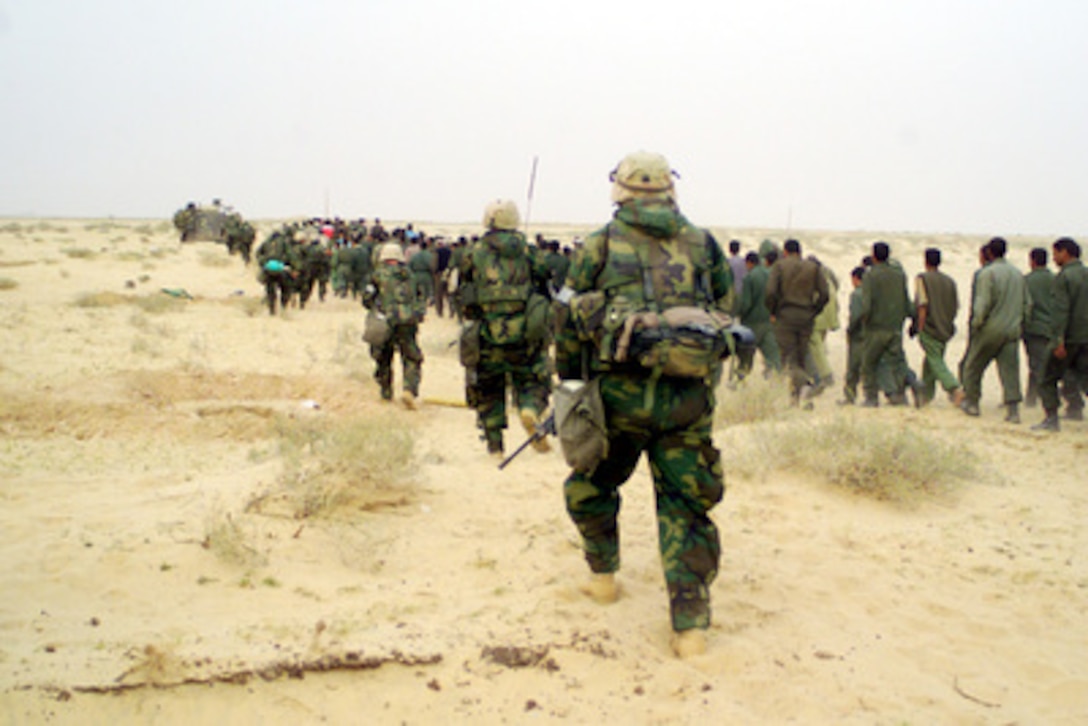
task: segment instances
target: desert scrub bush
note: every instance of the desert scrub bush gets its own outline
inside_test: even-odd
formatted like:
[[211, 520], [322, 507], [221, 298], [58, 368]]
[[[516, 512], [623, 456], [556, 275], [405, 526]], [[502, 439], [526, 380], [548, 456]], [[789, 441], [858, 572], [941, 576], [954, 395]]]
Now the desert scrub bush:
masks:
[[772, 375], [769, 379], [753, 372], [746, 379], [731, 388], [725, 384], [720, 385], [716, 393], [716, 405], [714, 419], [715, 428], [754, 423], [774, 418], [790, 410], [789, 383], [780, 375]]
[[71, 259], [94, 259], [97, 255], [96, 251], [86, 248], [64, 248], [60, 251]]
[[279, 452], [285, 466], [280, 480], [281, 494], [292, 517], [299, 518], [321, 516], [330, 517], [346, 509], [370, 509], [407, 504], [411, 490], [410, 480], [413, 468], [414, 433], [406, 422], [395, 416], [356, 416], [344, 419], [320, 417], [305, 418], [279, 417], [275, 423]]
[[97, 308], [112, 307], [130, 302], [130, 297], [122, 294], [108, 291], [101, 292], [83, 293], [76, 297], [73, 304], [77, 307], [84, 308]]
[[821, 420], [802, 418], [755, 427], [747, 432], [748, 440], [741, 445], [724, 447], [729, 451], [727, 467], [738, 473], [750, 476], [765, 476], [773, 470], [791, 470], [805, 472], [855, 492], [881, 500], [907, 505], [915, 504], [921, 499], [950, 493], [958, 481], [979, 475], [979, 462], [973, 454], [942, 439], [939, 435], [899, 421], [874, 419], [846, 413]]
[[230, 564], [246, 568], [258, 567], [267, 564], [267, 555], [259, 551], [250, 544], [250, 538], [229, 513], [214, 513], [206, 520], [203, 539], [201, 545], [212, 553], [219, 559]]
[[131, 304], [146, 313], [157, 314], [179, 310], [184, 307], [184, 301], [163, 293], [155, 293], [147, 295], [135, 296], [122, 294], [109, 291], [92, 292], [78, 295], [73, 304], [77, 307], [86, 308], [97, 308], [112, 307], [125, 304]]
[[12, 290], [18, 288], [18, 282], [11, 278], [4, 277], [0, 277], [0, 290]]
[[131, 297], [131, 302], [138, 308], [143, 311], [150, 314], [159, 314], [180, 311], [185, 305], [183, 300], [163, 292], [146, 295], [136, 296]]

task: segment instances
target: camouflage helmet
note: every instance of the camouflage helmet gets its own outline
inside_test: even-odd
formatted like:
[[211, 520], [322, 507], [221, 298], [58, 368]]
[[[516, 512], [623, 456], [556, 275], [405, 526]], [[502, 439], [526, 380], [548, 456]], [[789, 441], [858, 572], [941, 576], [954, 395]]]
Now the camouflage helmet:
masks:
[[403, 250], [399, 244], [395, 242], [389, 242], [382, 245], [379, 252], [379, 262], [396, 261], [402, 263], [404, 262], [404, 254]]
[[492, 230], [516, 230], [521, 221], [516, 204], [512, 200], [496, 199], [488, 204], [485, 208], [483, 218], [483, 227]]
[[612, 200], [617, 203], [635, 198], [658, 197], [664, 196], [675, 201], [675, 190], [672, 178], [679, 178], [678, 174], [672, 169], [664, 156], [652, 152], [638, 151], [627, 155], [610, 174], [609, 178], [612, 183]]

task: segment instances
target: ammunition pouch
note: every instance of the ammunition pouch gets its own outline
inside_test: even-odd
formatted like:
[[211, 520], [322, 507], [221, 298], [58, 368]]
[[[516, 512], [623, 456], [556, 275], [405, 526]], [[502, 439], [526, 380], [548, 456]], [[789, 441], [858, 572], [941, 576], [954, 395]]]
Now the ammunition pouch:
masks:
[[729, 356], [735, 347], [729, 328], [732, 322], [727, 314], [694, 307], [673, 307], [661, 313], [640, 312], [627, 316], [616, 341], [614, 360], [621, 363], [630, 359], [637, 360], [642, 366], [660, 371], [662, 375], [685, 378], [705, 378], [711, 375], [720, 364], [721, 360]]
[[597, 347], [599, 359], [604, 364], [636, 363], [661, 375], [686, 378], [705, 378], [713, 373], [723, 359], [735, 352], [738, 341], [751, 339], [751, 333], [745, 328], [734, 325], [730, 316], [722, 312], [691, 306], [672, 307], [660, 313], [636, 310], [633, 302], [620, 294], [608, 300], [603, 292], [596, 291], [575, 296], [571, 301], [570, 314], [580, 339], [591, 342]]

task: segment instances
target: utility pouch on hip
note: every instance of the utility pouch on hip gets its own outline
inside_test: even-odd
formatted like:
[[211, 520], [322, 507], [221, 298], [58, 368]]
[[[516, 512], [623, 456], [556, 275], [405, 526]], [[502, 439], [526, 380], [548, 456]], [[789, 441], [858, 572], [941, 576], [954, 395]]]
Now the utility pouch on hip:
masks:
[[480, 362], [480, 338], [481, 322], [476, 319], [463, 323], [459, 340], [459, 360], [463, 367], [473, 370]]
[[567, 464], [577, 472], [592, 473], [608, 453], [608, 436], [603, 403], [600, 390], [600, 377], [587, 382], [579, 380], [564, 380], [556, 390], [554, 396], [554, 412], [557, 436]]
[[525, 340], [531, 344], [538, 344], [544, 342], [552, 328], [554, 321], [551, 302], [547, 297], [538, 293], [534, 293], [529, 296], [525, 311]]

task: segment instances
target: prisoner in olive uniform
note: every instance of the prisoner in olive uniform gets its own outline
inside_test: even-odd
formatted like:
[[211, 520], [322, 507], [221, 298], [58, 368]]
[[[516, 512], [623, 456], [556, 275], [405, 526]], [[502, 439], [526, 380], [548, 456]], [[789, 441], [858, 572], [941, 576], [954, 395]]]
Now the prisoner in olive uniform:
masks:
[[1080, 390], [1088, 390], [1088, 270], [1081, 260], [1081, 248], [1072, 238], [1064, 237], [1055, 242], [1052, 249], [1055, 263], [1061, 268], [1055, 280], [1050, 338], [1051, 351], [1040, 386], [1040, 398], [1046, 414], [1045, 420], [1032, 428], [1037, 430], [1058, 431], [1060, 427], [1058, 416], [1059, 401], [1058, 384], [1070, 370], [1079, 380]]
[[896, 404], [905, 404], [906, 373], [907, 369], [902, 342], [903, 321], [913, 317], [913, 308], [907, 290], [906, 277], [900, 265], [889, 263], [890, 249], [885, 242], [876, 242], [873, 246], [873, 265], [862, 280], [862, 320], [864, 335], [864, 347], [862, 355], [862, 379], [865, 396], [864, 406], [879, 406], [879, 388], [878, 367], [884, 365], [891, 371], [894, 381], [890, 400]]
[[[532, 435], [550, 401], [550, 379], [546, 332], [530, 327], [529, 307], [536, 295], [546, 307], [548, 272], [542, 261], [531, 252], [523, 234], [517, 231], [519, 217], [516, 205], [508, 200], [497, 200], [486, 207], [483, 222], [487, 231], [462, 256], [459, 272], [459, 289], [466, 319], [478, 322], [479, 362], [472, 368], [466, 369], [466, 399], [477, 412], [477, 425], [482, 431], [489, 453], [502, 456], [503, 448], [503, 431], [507, 427], [506, 398], [508, 379], [523, 427]], [[545, 438], [536, 441], [538, 451], [548, 451], [549, 446]]]
[[[612, 602], [619, 593], [613, 576], [620, 566], [618, 516], [621, 500], [620, 487], [631, 477], [643, 452], [647, 454], [655, 488], [660, 552], [669, 596], [675, 653], [683, 657], [705, 650], [705, 631], [710, 625], [710, 586], [717, 573], [720, 556], [719, 532], [708, 514], [725, 493], [721, 458], [711, 439], [714, 404], [714, 380], [721, 368], [701, 378], [667, 376], [633, 361], [617, 362], [606, 344], [598, 345], [572, 322], [557, 337], [557, 371], [562, 379], [598, 378], [607, 423], [609, 452], [591, 473], [573, 472], [563, 485], [568, 511], [583, 538], [586, 559], [594, 576], [584, 590], [600, 602]], [[618, 205], [610, 223], [588, 237], [572, 265], [566, 284], [578, 294], [572, 304], [572, 321], [580, 298], [604, 292], [605, 320], [642, 311], [661, 311], [678, 306], [709, 307], [728, 304], [732, 276], [722, 251], [709, 233], [692, 225], [677, 209], [671, 169], [661, 155], [640, 152], [627, 156], [612, 174], [612, 200]]]
[[983, 374], [991, 361], [996, 361], [1003, 390], [1003, 401], [1007, 410], [1005, 421], [1019, 423], [1019, 404], [1022, 398], [1019, 377], [1019, 345], [1024, 319], [1030, 317], [1031, 299], [1022, 274], [1005, 259], [1007, 244], [1003, 238], [995, 237], [988, 244], [992, 261], [979, 272], [972, 302], [971, 319], [971, 342], [964, 362], [962, 379], [966, 398], [962, 409], [969, 415], [978, 416]]
[[745, 259], [746, 273], [741, 284], [740, 294], [735, 296], [735, 313], [742, 324], [750, 329], [754, 338], [754, 346], [743, 348], [737, 370], [738, 377], [742, 379], [748, 375], [753, 367], [755, 350], [759, 350], [763, 358], [765, 378], [781, 369], [781, 359], [777, 341], [765, 300], [766, 285], [770, 274], [769, 268], [761, 264], [759, 255], [755, 252], [749, 252]]
[[379, 382], [382, 400], [390, 401], [393, 395], [393, 378], [392, 363], [394, 352], [399, 352], [403, 367], [402, 401], [409, 410], [416, 408], [419, 393], [423, 356], [417, 341], [418, 324], [424, 319], [425, 304], [412, 275], [404, 263], [403, 252], [399, 244], [387, 243], [380, 248], [379, 261], [364, 296], [364, 304], [384, 315], [391, 328], [391, 335], [383, 345], [371, 345], [371, 355], [376, 361], [375, 379]]
[[771, 268], [765, 294], [766, 306], [770, 312], [783, 364], [790, 373], [791, 383], [791, 400], [795, 405], [799, 403], [802, 387], [809, 382], [805, 370], [805, 359], [816, 318], [825, 307], [830, 297], [828, 282], [818, 262], [802, 259], [800, 242], [791, 238], [784, 243], [784, 255]]
[[959, 307], [956, 283], [951, 277], [940, 271], [941, 253], [938, 248], [929, 248], [924, 251], [925, 271], [916, 277], [915, 291], [916, 329], [919, 341], [925, 355], [922, 368], [922, 397], [925, 402], [932, 400], [935, 394], [937, 382], [950, 395], [954, 404], [958, 406], [962, 403], [964, 394], [958, 380], [948, 367], [944, 359], [946, 345], [956, 331], [954, 322]]

